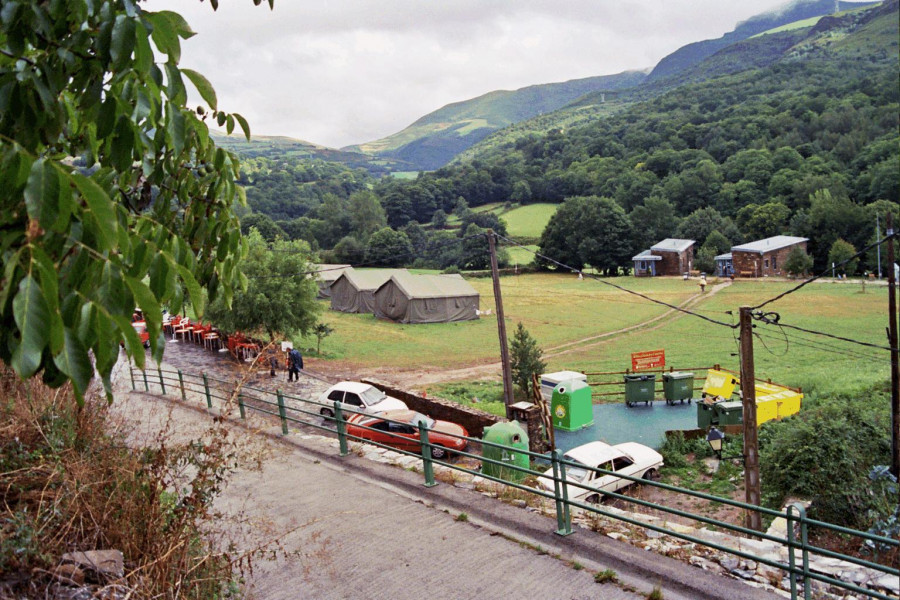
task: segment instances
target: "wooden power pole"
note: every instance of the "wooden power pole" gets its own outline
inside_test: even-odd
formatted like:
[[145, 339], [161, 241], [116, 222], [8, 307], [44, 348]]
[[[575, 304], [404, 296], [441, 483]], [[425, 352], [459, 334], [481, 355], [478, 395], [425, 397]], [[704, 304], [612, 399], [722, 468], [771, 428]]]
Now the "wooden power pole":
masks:
[[888, 332], [890, 352], [891, 374], [891, 473], [898, 477], [900, 472], [900, 449], [898, 449], [898, 433], [900, 433], [900, 361], [898, 355], [897, 306], [896, 299], [896, 281], [894, 265], [895, 257], [894, 248], [892, 215], [889, 211], [887, 217], [886, 234], [888, 238], [888, 279], [889, 321]]
[[504, 400], [507, 420], [512, 418], [510, 408], [513, 403], [513, 387], [509, 353], [500, 285], [498, 264], [495, 245], [495, 233], [489, 229], [487, 236], [489, 244], [491, 268], [494, 295], [500, 345], [502, 369]]
[[[741, 363], [740, 374], [743, 413], [744, 467], [744, 479], [746, 499], [747, 504], [759, 506], [761, 501], [757, 420], [757, 409], [755, 393], [755, 371], [753, 351], [752, 312], [750, 307], [745, 306], [740, 308], [740, 359]], [[750, 529], [762, 531], [761, 514], [755, 510], [748, 510], [745, 516], [745, 526]]]

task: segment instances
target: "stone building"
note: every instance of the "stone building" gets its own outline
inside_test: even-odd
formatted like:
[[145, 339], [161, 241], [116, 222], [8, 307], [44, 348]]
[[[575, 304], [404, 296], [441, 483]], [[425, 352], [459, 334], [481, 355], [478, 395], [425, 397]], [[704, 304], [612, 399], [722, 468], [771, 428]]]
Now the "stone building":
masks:
[[738, 277], [759, 277], [784, 275], [783, 267], [789, 253], [796, 245], [806, 251], [808, 239], [806, 238], [780, 235], [732, 247], [731, 252], [731, 259], [734, 275]]

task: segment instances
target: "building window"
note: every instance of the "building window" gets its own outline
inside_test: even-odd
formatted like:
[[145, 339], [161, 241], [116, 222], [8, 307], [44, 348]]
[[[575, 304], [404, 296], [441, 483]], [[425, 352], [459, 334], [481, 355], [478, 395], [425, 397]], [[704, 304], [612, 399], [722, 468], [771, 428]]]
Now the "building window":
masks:
[[764, 261], [764, 266], [767, 271], [769, 267], [769, 260], [767, 257]]
[[773, 270], [777, 270], [777, 257], [773, 257], [772, 260], [772, 268]]

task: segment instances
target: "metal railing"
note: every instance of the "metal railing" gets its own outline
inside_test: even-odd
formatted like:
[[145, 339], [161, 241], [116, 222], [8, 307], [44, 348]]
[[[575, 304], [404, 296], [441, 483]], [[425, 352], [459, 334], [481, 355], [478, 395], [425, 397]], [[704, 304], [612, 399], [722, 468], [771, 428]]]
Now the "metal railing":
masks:
[[[433, 443], [429, 439], [429, 429], [420, 422], [418, 426], [419, 453], [400, 449], [392, 445], [368, 439], [365, 433], [376, 429], [361, 423], [352, 423], [352, 427], [363, 431], [363, 435], [352, 435], [347, 431], [348, 417], [360, 413], [336, 402], [329, 404], [285, 394], [280, 390], [273, 392], [211, 377], [204, 373], [198, 375], [158, 368], [154, 371], [138, 370], [132, 367], [130, 371], [132, 389], [178, 396], [185, 402], [198, 397], [211, 410], [215, 400], [225, 409], [237, 404], [241, 419], [246, 419], [248, 411], [279, 419], [282, 435], [288, 435], [290, 422], [338, 435], [340, 456], [349, 455], [349, 440], [367, 443], [421, 459], [425, 486], [435, 486], [434, 463], [551, 500], [555, 506], [558, 535], [573, 534], [571, 508], [576, 508], [720, 551], [783, 571], [789, 579], [791, 598], [811, 599], [812, 589], [808, 582], [816, 581], [871, 598], [889, 600], [897, 597], [816, 571], [811, 567], [811, 559], [818, 557], [835, 559], [885, 575], [900, 578], [899, 569], [816, 546], [809, 541], [810, 528], [867, 541], [887, 553], [896, 552], [900, 544], [898, 540], [847, 528], [809, 518], [802, 505], [796, 504], [779, 511], [662, 483], [584, 465], [564, 458], [557, 449], [549, 454], [537, 454], [521, 448], [460, 436], [467, 444], [496, 449], [498, 455], [513, 453], [528, 456], [530, 466], [535, 462], [549, 463], [550, 468], [543, 472], [466, 450], [451, 450], [452, 454], [480, 461], [483, 469], [477, 470], [432, 456]], [[571, 466], [600, 475], [609, 475], [676, 493], [786, 520], [786, 535], [782, 537], [615, 492], [603, 491], [567, 478], [566, 472]], [[786, 549], [786, 562], [732, 547], [605, 509], [602, 504], [570, 499], [570, 488], [578, 490], [573, 494], [613, 498], [751, 538], [771, 542]], [[516, 477], [509, 479], [486, 474], [483, 468], [486, 464], [501, 468], [508, 473], [519, 473], [521, 478], [540, 477], [553, 482], [553, 491], [531, 487]], [[395, 438], [406, 440], [405, 436], [394, 434]], [[287, 399], [300, 406], [288, 405]], [[378, 434], [392, 434], [379, 430]]]

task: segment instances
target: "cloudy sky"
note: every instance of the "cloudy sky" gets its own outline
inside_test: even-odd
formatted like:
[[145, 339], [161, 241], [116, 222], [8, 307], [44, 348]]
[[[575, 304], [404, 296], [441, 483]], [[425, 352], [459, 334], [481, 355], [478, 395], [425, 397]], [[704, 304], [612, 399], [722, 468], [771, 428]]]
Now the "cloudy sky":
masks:
[[686, 43], [722, 36], [740, 21], [785, 4], [783, 0], [276, 0], [274, 11], [246, 0], [221, 0], [218, 11], [196, 0], [149, 0], [142, 5], [148, 10], [175, 10], [184, 16], [198, 35], [183, 43], [181, 66], [196, 69], [208, 77], [217, 91], [220, 109], [245, 115], [254, 134], [290, 136], [335, 148], [373, 140], [398, 132], [420, 117], [447, 104], [475, 97], [490, 91], [649, 68], [665, 56]]

